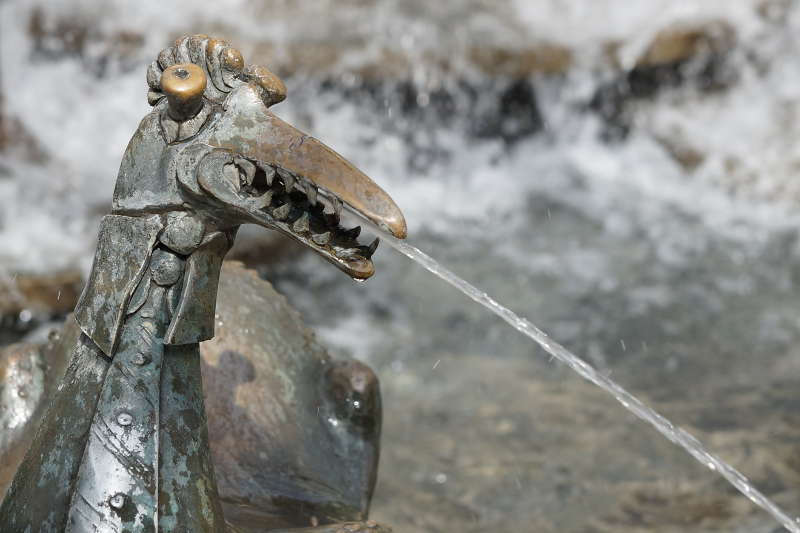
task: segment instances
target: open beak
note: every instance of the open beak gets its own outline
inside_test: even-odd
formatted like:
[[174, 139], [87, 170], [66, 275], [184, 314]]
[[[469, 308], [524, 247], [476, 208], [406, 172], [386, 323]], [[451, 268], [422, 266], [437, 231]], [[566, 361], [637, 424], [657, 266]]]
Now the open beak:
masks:
[[[346, 230], [339, 225], [339, 215], [343, 205], [398, 238], [405, 238], [407, 234], [406, 222], [400, 210], [391, 197], [366, 175], [332, 149], [281, 120], [267, 109], [253, 85], [245, 85], [230, 94], [225, 103], [224, 111], [206, 144], [232, 154], [233, 166], [223, 158], [220, 162], [224, 168], [209, 169], [198, 177], [202, 186], [227, 203], [237, 205], [250, 221], [280, 230], [312, 248], [354, 278], [364, 279], [372, 275], [374, 268], [370, 259], [378, 241], [366, 247], [357, 243], [359, 228]], [[226, 180], [222, 187], [219, 180]]]

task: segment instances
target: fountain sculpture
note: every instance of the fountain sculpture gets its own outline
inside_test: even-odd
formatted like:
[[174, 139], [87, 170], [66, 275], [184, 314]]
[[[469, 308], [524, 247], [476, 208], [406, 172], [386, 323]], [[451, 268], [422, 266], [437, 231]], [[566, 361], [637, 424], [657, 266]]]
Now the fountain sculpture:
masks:
[[[80, 330], [66, 372], [0, 508], [0, 531], [234, 531], [225, 521], [210, 454], [198, 343], [214, 337], [217, 290], [222, 262], [241, 224], [251, 223], [282, 232], [309, 247], [354, 279], [366, 279], [375, 272], [371, 258], [378, 243], [360, 245], [358, 227], [347, 231], [339, 223], [343, 205], [399, 239], [407, 235], [403, 215], [390, 197], [364, 174], [325, 145], [285, 123], [267, 109], [287, 96], [283, 82], [265, 67], [246, 66], [240, 52], [223, 41], [198, 35], [183, 37], [162, 51], [147, 71], [148, 99], [154, 109], [142, 120], [123, 157], [110, 214], [103, 218], [91, 275], [74, 313]], [[310, 527], [301, 531], [377, 531], [379, 526], [370, 522]]]

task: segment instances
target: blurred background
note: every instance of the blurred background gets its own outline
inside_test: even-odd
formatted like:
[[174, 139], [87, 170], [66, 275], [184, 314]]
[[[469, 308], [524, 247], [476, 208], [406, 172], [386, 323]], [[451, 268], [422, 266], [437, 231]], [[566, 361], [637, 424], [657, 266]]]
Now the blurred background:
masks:
[[[205, 33], [228, 39], [249, 62], [266, 65], [285, 79], [290, 97], [273, 111], [338, 150], [384, 187], [405, 211], [412, 242], [540, 327], [702, 440], [791, 513], [800, 513], [800, 319], [800, 252], [797, 207], [800, 202], [800, 6], [790, 0], [647, 0], [460, 0], [140, 1], [0, 1], [0, 344], [43, 337], [71, 311], [91, 263], [99, 218], [108, 211], [121, 154], [147, 107], [145, 69], [161, 49], [183, 33]], [[357, 284], [285, 239], [246, 231], [231, 256], [246, 262], [286, 295], [331, 352], [358, 357], [373, 366], [382, 381], [385, 412], [383, 452], [372, 516], [403, 532], [779, 532], [780, 527], [721, 480], [498, 320], [385, 246], [374, 256], [378, 273], [368, 284]]]

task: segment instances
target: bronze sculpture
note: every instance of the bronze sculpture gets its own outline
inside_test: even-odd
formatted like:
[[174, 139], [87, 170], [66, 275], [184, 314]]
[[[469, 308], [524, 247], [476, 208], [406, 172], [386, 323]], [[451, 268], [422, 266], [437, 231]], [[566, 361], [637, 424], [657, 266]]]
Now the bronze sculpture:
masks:
[[149, 102], [154, 108], [143, 120], [123, 156], [110, 215], [103, 218], [93, 270], [74, 314], [82, 331], [63, 381], [0, 508], [0, 531], [89, 531], [226, 531], [210, 459], [197, 344], [214, 336], [214, 311], [220, 266], [241, 223], [254, 223], [292, 236], [356, 279], [365, 279], [375, 272], [371, 260], [378, 240], [367, 246], [357, 243], [359, 229], [342, 229], [339, 218], [343, 204], [398, 237], [406, 237], [405, 220], [391, 198], [365, 175], [326, 146], [278, 119], [266, 108], [285, 99], [285, 85], [265, 67], [245, 66], [241, 54], [226, 43], [200, 35], [180, 38], [148, 67]]

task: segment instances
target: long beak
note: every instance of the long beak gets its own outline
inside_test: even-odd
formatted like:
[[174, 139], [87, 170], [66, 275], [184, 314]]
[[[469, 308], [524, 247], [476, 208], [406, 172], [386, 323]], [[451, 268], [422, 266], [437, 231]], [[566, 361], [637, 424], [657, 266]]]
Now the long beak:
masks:
[[407, 228], [403, 214], [390, 196], [365, 174], [329, 147], [283, 121], [268, 110], [254, 87], [247, 85], [241, 87], [227, 99], [223, 116], [207, 142], [212, 146], [226, 149], [252, 159], [283, 169], [312, 183], [334, 202], [338, 199], [357, 213], [399, 238], [406, 238]]

